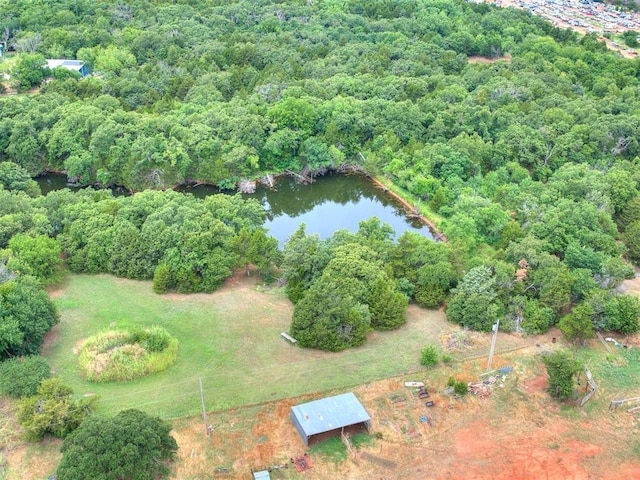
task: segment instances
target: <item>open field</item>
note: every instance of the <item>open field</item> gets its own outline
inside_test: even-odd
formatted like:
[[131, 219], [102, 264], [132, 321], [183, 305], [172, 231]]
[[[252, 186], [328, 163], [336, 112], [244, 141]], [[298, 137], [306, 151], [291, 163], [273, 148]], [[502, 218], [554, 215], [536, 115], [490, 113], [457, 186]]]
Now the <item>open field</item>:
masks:
[[[207, 410], [219, 410], [349, 386], [419, 370], [419, 351], [426, 343], [436, 341], [442, 333], [456, 328], [447, 322], [442, 312], [410, 308], [407, 325], [396, 331], [371, 334], [366, 346], [338, 353], [331, 353], [302, 349], [288, 343], [279, 334], [289, 329], [292, 306], [280, 289], [264, 289], [254, 278], [234, 277], [219, 291], [208, 295], [157, 295], [152, 292], [150, 282], [141, 282], [106, 276], [70, 276], [65, 284], [52, 294], [61, 314], [61, 322], [52, 330], [42, 351], [58, 375], [80, 395], [100, 394], [100, 411], [114, 413], [124, 408], [138, 408], [169, 419], [201, 412], [198, 378], [202, 376]], [[84, 380], [80, 375], [75, 351], [82, 340], [102, 330], [132, 325], [161, 325], [180, 342], [177, 362], [165, 372], [125, 383], [98, 384]], [[505, 349], [530, 344], [517, 337], [505, 336], [500, 346]], [[487, 351], [486, 341], [475, 350], [468, 350], [466, 356]]]

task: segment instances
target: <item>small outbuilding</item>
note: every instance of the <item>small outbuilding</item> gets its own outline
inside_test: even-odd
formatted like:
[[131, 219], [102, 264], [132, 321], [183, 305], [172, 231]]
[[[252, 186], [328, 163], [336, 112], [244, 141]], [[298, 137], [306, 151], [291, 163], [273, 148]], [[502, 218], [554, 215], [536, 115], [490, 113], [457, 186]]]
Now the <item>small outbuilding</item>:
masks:
[[353, 433], [364, 430], [369, 431], [371, 417], [353, 393], [347, 393], [341, 395], [333, 396], [295, 406], [291, 410], [291, 418], [306, 446], [340, 434], [346, 431]]
[[268, 470], [264, 470], [257, 472], [253, 472], [253, 479], [256, 480], [270, 480], [270, 474]]
[[86, 77], [89, 73], [87, 67], [84, 62], [79, 60], [59, 59], [47, 59], [47, 65], [46, 65], [49, 69], [62, 68], [80, 73], [82, 78]]

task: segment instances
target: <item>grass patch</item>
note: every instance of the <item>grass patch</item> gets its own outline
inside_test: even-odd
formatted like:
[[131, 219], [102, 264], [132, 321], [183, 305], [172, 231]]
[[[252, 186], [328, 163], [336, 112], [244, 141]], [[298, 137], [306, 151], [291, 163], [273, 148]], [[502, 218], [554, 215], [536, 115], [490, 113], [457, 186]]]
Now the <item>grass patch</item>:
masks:
[[160, 327], [155, 326], [150, 328], [125, 330], [112, 330], [98, 334], [89, 338], [82, 344], [79, 354], [79, 362], [82, 375], [89, 380], [99, 382], [128, 381], [165, 370], [175, 363], [178, 351], [178, 341], [170, 336], [167, 331]]
[[640, 384], [640, 348], [633, 348], [629, 349], [619, 349], [616, 356], [608, 359], [602, 358], [602, 354], [599, 354], [594, 351], [584, 352], [583, 356], [594, 359], [590, 363], [593, 373], [613, 391], [627, 391], [637, 389]]
[[323, 457], [323, 459], [327, 460], [333, 463], [340, 463], [346, 461], [348, 457], [346, 447], [339, 437], [332, 437], [332, 438], [317, 444], [310, 448], [311, 454]]
[[350, 437], [350, 441], [354, 448], [360, 448], [366, 446], [374, 442], [374, 437], [367, 433], [360, 433]]

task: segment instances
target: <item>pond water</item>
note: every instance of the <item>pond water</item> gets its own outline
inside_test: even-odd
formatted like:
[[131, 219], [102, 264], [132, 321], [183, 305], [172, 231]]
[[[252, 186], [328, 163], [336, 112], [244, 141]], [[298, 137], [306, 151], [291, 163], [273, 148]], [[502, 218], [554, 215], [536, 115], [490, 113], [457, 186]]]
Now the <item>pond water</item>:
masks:
[[[34, 178], [40, 187], [42, 194], [45, 195], [50, 192], [67, 188], [73, 191], [77, 191], [86, 187], [79, 187], [69, 183], [66, 175], [59, 173], [48, 173]], [[113, 186], [111, 189], [115, 196], [128, 195], [129, 191], [121, 187]]]
[[75, 191], [79, 190], [80, 188], [72, 186], [68, 184], [67, 176], [63, 174], [55, 173], [47, 173], [47, 174], [36, 177], [34, 179], [39, 185], [43, 195], [45, 195], [51, 191], [60, 190], [66, 188]]
[[[345, 229], [353, 232], [357, 231], [359, 222], [375, 216], [382, 222], [390, 225], [398, 236], [409, 229], [433, 239], [430, 229], [417, 219], [408, 217], [405, 207], [395, 198], [386, 193], [365, 176], [334, 174], [317, 178], [313, 184], [303, 185], [296, 183], [292, 177], [282, 177], [277, 179], [276, 188], [272, 189], [259, 185], [255, 194], [242, 195], [246, 198], [255, 198], [261, 202], [267, 212], [267, 220], [265, 226], [271, 235], [278, 239], [281, 247], [301, 223], [305, 223], [307, 234], [317, 233], [322, 238], [327, 238], [340, 229]], [[66, 176], [57, 174], [50, 174], [36, 178], [44, 194], [50, 191], [67, 187]], [[179, 190], [201, 198], [221, 192], [215, 187], [204, 185], [199, 185], [194, 187], [184, 186]]]

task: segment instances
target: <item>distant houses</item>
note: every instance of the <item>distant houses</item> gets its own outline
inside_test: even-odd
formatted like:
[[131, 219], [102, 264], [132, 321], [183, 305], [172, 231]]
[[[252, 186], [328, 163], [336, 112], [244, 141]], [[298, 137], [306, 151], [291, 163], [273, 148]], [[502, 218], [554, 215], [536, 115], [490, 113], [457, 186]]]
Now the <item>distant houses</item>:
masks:
[[63, 68], [80, 73], [82, 79], [89, 74], [89, 70], [83, 61], [79, 60], [57, 59], [46, 59], [47, 67], [52, 70], [56, 68]]

